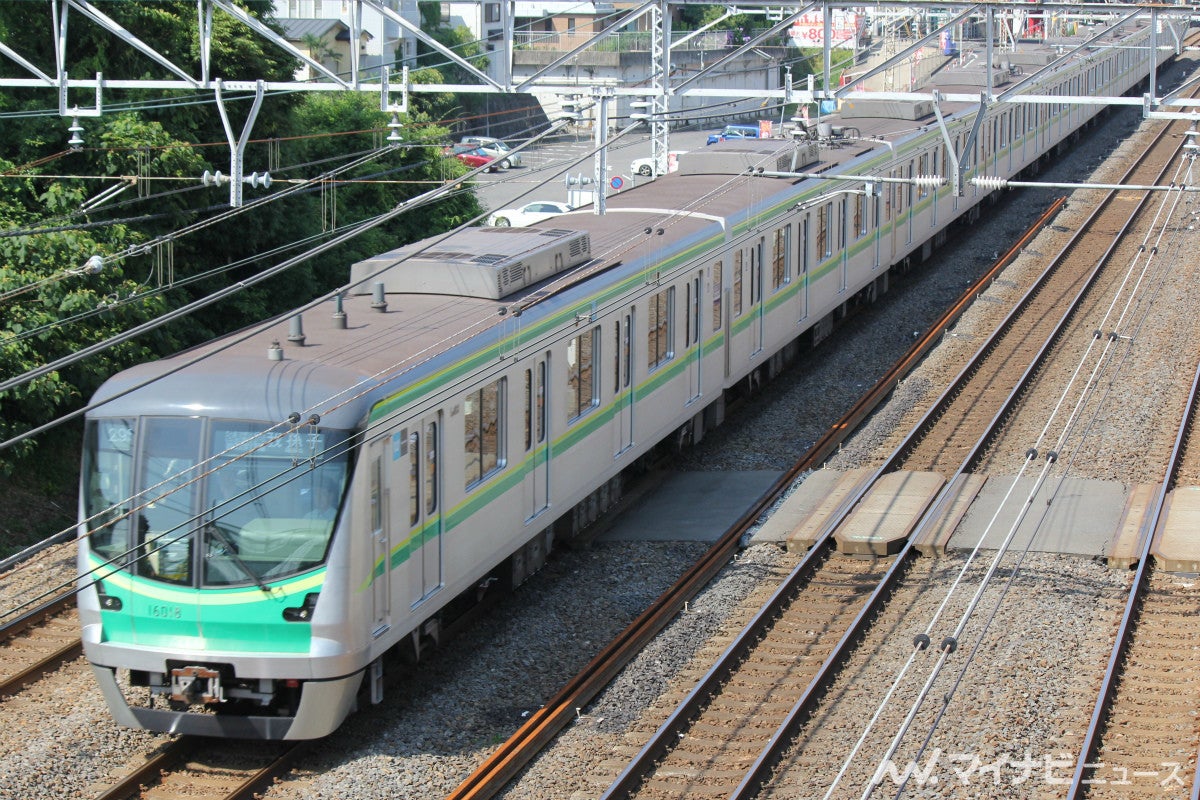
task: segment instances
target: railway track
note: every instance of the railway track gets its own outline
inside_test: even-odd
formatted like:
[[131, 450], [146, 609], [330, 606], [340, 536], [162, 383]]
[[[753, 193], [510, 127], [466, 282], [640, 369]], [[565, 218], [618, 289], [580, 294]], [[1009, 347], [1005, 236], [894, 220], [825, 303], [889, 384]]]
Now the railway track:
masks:
[[1161, 466], [1161, 479], [1142, 529], [1136, 557], [1136, 571], [1099, 690], [1068, 794], [1069, 798], [1146, 797], [1200, 797], [1200, 724], [1194, 712], [1200, 702], [1200, 668], [1194, 657], [1200, 646], [1200, 590], [1194, 577], [1163, 572], [1150, 552], [1163, 528], [1169, 490], [1195, 486], [1194, 477], [1200, 473], [1200, 453], [1196, 446], [1194, 424], [1200, 392], [1200, 363], [1193, 363], [1193, 376], [1178, 421], [1170, 454], [1150, 453]]
[[74, 594], [69, 592], [46, 602], [0, 628], [0, 699], [12, 696], [54, 669], [82, 655], [78, 618], [74, 608]]
[[[687, 718], [675, 730], [687, 729], [687, 736], [678, 746], [659, 754], [653, 774], [644, 780], [636, 796], [650, 798], [679, 798], [703, 796], [730, 796], [743, 776], [741, 767], [754, 761], [793, 708], [795, 687], [807, 685], [827, 660], [838, 642], [852, 630], [855, 619], [862, 615], [873, 592], [893, 560], [858, 560], [821, 548], [819, 558], [810, 559], [796, 594], [786, 603], [751, 651], [731, 671], [725, 659], [699, 682], [698, 690], [683, 702], [672, 719]], [[712, 684], [721, 684], [721, 690], [713, 695]]]
[[247, 743], [188, 736], [172, 740], [115, 783], [100, 790], [95, 800], [162, 800], [184, 797], [194, 800], [249, 800], [256, 797], [278, 777], [286, 772], [307, 746], [302, 743]]

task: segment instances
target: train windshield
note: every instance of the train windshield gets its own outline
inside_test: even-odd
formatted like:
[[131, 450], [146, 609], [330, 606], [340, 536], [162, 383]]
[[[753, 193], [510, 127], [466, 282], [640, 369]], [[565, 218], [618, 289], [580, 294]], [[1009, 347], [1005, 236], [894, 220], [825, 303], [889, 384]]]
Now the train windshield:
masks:
[[348, 473], [348, 442], [346, 432], [316, 428], [282, 433], [257, 423], [191, 418], [98, 419], [89, 423], [85, 451], [84, 493], [90, 543], [94, 552], [147, 578], [187, 586], [222, 586], [263, 583], [316, 567], [324, 561], [341, 504]]

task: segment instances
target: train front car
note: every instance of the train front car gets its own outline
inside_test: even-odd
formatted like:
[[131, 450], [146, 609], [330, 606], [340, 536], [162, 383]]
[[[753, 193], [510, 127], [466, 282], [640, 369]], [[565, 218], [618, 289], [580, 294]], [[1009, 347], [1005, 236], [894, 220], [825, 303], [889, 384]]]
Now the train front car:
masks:
[[[335, 368], [298, 361], [224, 355], [218, 368], [199, 365], [170, 375], [170, 361], [144, 365], [114, 377], [94, 399], [108, 402], [88, 417], [81, 501], [79, 602], [84, 648], [113, 716], [124, 725], [154, 730], [238, 738], [305, 739], [329, 734], [351, 710], [362, 676], [361, 648], [345, 634], [346, 535], [352, 514], [348, 503], [353, 417], [362, 411], [352, 403], [322, 420], [294, 413], [339, 392], [351, 378]], [[155, 382], [122, 394], [153, 377]]]

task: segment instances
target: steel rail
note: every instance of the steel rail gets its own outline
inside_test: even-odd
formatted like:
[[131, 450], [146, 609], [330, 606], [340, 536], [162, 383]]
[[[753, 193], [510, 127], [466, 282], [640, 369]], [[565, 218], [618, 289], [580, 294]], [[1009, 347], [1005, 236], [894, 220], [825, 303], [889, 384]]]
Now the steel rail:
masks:
[[[140, 797], [147, 787], [164, 782], [163, 778], [175, 771], [206, 743], [204, 737], [184, 736], [167, 743], [161, 750], [115, 784], [99, 794], [95, 800], [126, 800], [133, 797]], [[243, 780], [223, 795], [223, 800], [250, 800], [261, 795], [257, 794], [270, 785], [276, 777], [291, 767], [297, 757], [308, 749], [310, 742], [292, 742], [265, 766], [253, 771]]]
[[[27, 686], [64, 663], [79, 657], [82, 653], [82, 639], [76, 638], [40, 660], [0, 682], [0, 698], [8, 697], [16, 694]], [[74, 592], [68, 592], [46, 602], [16, 619], [0, 627], [0, 643], [8, 643], [36, 625], [65, 611], [69, 608], [74, 597]]]
[[184, 760], [201, 742], [198, 738], [185, 736], [169, 742], [156, 754], [128, 774], [117, 783], [96, 796], [95, 800], [123, 800], [140, 795], [143, 788], [157, 782], [163, 773], [172, 769], [174, 765]]
[[7, 623], [0, 625], [0, 643], [6, 642], [48, 618], [66, 610], [74, 598], [76, 593], [72, 590], [49, 600]]

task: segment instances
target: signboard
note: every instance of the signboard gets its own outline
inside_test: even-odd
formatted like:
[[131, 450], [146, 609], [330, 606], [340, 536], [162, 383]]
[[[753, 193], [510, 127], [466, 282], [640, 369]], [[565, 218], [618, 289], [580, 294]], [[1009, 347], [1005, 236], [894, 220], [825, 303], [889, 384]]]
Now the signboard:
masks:
[[[824, 15], [818, 12], [805, 14], [795, 21], [788, 32], [789, 39], [792, 45], [798, 47], [824, 47]], [[831, 19], [831, 47], [852, 49], [855, 45], [862, 22], [860, 15], [845, 10], [834, 10]]]

